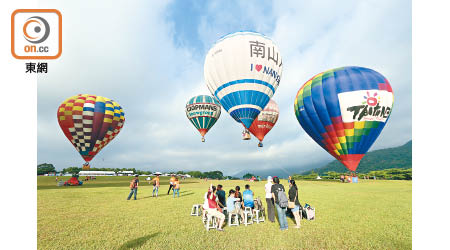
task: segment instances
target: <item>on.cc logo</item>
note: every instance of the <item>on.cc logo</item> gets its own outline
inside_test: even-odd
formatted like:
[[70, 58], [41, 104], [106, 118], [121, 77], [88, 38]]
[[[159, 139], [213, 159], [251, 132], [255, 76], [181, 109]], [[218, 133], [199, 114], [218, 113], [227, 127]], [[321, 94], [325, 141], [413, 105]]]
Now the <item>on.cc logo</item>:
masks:
[[35, 44], [41, 43], [45, 41], [48, 37], [50, 33], [50, 27], [48, 23], [44, 18], [38, 16], [34, 16], [29, 18], [28, 18], [23, 27], [23, 31], [25, 39], [29, 42]]

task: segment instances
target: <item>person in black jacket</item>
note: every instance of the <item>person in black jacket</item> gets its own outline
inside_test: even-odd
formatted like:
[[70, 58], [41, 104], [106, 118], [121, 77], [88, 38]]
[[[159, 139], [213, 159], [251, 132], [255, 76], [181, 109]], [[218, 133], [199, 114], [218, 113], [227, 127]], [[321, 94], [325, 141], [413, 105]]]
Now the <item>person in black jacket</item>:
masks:
[[288, 225], [286, 217], [286, 212], [287, 208], [285, 207], [281, 207], [280, 204], [279, 197], [278, 197], [280, 192], [284, 192], [284, 198], [286, 198], [284, 186], [280, 184], [280, 182], [279, 178], [275, 176], [273, 179], [274, 184], [273, 184], [271, 188], [272, 196], [275, 202], [275, 207], [277, 211], [277, 214], [280, 225], [280, 229], [283, 231], [288, 229]]
[[299, 213], [301, 205], [300, 204], [298, 196], [298, 190], [295, 180], [291, 180], [289, 184], [290, 187], [289, 192], [289, 201], [295, 203], [295, 207], [291, 209], [291, 212], [293, 213], [296, 223], [296, 227], [294, 228], [300, 228], [300, 219], [301, 221], [300, 213]]

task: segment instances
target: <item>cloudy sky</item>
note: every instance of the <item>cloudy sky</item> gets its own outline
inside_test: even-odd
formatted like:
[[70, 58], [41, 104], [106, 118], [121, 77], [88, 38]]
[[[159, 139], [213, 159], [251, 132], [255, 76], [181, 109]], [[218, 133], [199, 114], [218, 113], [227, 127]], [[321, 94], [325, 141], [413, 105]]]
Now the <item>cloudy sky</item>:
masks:
[[[61, 58], [49, 63], [49, 73], [38, 77], [38, 163], [53, 163], [57, 169], [81, 165], [83, 160], [59, 128], [56, 117], [57, 108], [66, 98], [81, 93], [105, 96], [115, 100], [124, 108], [126, 121], [121, 133], [91, 161], [91, 167], [130, 167], [155, 171], [178, 170], [222, 171], [229, 176], [243, 170], [278, 169], [290, 172], [324, 164], [334, 159], [306, 134], [296, 120], [293, 107], [295, 95], [300, 87], [315, 74], [336, 67], [356, 65], [374, 69], [389, 79], [395, 94], [395, 105], [390, 120], [371, 150], [401, 145], [411, 139], [411, 1], [356, 1], [175, 1], [70, 1], [40, 1], [39, 8], [55, 8], [61, 11], [63, 18], [63, 52]], [[283, 73], [280, 85], [273, 98], [280, 106], [280, 116], [277, 124], [266, 137], [263, 148], [257, 148], [257, 140], [241, 141], [242, 126], [236, 122], [224, 111], [219, 120], [206, 136], [206, 143], [201, 143], [199, 134], [187, 119], [184, 110], [187, 100], [198, 94], [210, 94], [203, 79], [203, 66], [205, 55], [213, 43], [223, 35], [242, 30], [250, 30], [262, 33], [272, 38], [278, 46], [283, 57]]]

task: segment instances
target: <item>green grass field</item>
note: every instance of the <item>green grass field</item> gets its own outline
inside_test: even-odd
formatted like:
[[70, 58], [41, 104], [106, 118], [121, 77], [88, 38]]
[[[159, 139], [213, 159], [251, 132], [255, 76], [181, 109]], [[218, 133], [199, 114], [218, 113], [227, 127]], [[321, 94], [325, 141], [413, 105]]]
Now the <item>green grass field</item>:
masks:
[[[203, 196], [210, 183], [203, 180], [189, 179], [181, 183], [180, 198], [174, 198], [167, 195], [168, 179], [161, 178], [160, 197], [156, 198], [151, 197], [152, 187], [141, 177], [137, 200], [126, 201], [130, 177], [99, 177], [78, 187], [56, 187], [55, 177], [38, 177], [37, 204], [38, 249], [412, 249], [412, 183], [408, 181], [361, 181], [357, 184], [346, 184], [328, 181], [298, 181], [300, 202], [310, 204], [316, 208], [316, 221], [301, 220], [301, 229], [295, 229], [293, 219], [288, 218], [289, 230], [280, 232], [278, 223], [265, 222], [248, 226], [230, 227], [225, 226], [225, 232], [213, 231], [206, 232], [200, 217], [190, 216], [190, 211], [194, 203], [203, 203]], [[222, 184], [227, 193], [230, 188], [240, 185], [242, 191], [245, 184], [249, 183], [256, 196], [264, 199], [264, 187], [265, 181], [252, 183], [241, 181], [213, 181], [213, 185]], [[287, 186], [287, 181], [283, 179], [282, 184]], [[62, 177], [65, 181], [70, 177]]]

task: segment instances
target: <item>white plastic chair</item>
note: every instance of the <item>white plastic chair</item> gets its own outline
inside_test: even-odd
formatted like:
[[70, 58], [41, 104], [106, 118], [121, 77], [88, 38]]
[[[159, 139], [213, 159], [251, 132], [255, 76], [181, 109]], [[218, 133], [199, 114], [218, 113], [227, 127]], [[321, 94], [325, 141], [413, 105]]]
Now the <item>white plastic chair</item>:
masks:
[[215, 229], [217, 228], [217, 224], [216, 217], [210, 214], [206, 214], [207, 218], [206, 224], [205, 226], [207, 231], [209, 231], [209, 229]]
[[[244, 225], [246, 226], [250, 224], [253, 224], [253, 216], [252, 209], [249, 207], [245, 207], [244, 210]], [[248, 217], [250, 217], [250, 220], [248, 220]]]
[[253, 212], [254, 217], [253, 221], [257, 222], [258, 225], [259, 223], [260, 222], [264, 222], [265, 220], [265, 218], [263, 214], [262, 215], [262, 211], [254, 209]]
[[[235, 213], [228, 213], [228, 226], [239, 226], [239, 214]], [[233, 215], [234, 217], [234, 224], [233, 221]]]
[[202, 204], [194, 204], [191, 210], [191, 214], [189, 215], [194, 216], [200, 216], [201, 214]]

